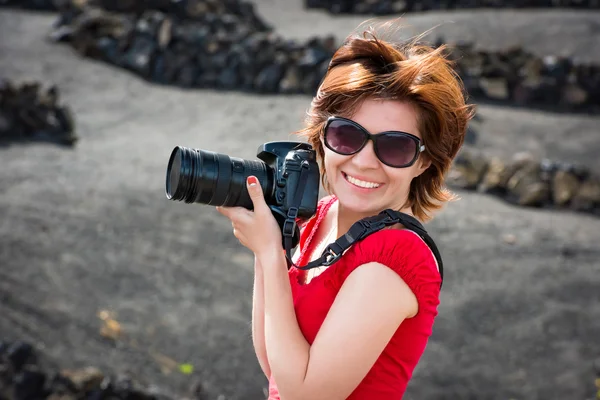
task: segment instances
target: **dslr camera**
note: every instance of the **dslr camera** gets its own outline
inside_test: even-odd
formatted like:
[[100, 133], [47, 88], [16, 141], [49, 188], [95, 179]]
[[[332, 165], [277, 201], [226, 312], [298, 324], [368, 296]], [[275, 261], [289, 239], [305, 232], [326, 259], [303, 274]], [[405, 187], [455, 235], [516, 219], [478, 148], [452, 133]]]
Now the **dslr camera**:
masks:
[[284, 248], [297, 245], [299, 240], [299, 230], [295, 220], [310, 218], [315, 214], [319, 195], [320, 174], [315, 152], [310, 144], [290, 141], [264, 143], [257, 149], [257, 161], [247, 160], [209, 151], [178, 146], [174, 148], [169, 158], [166, 175], [166, 195], [169, 200], [205, 204], [215, 206], [233, 207], [240, 206], [251, 210], [253, 206], [246, 185], [246, 178], [254, 174], [260, 183], [265, 199], [278, 223], [282, 231]]

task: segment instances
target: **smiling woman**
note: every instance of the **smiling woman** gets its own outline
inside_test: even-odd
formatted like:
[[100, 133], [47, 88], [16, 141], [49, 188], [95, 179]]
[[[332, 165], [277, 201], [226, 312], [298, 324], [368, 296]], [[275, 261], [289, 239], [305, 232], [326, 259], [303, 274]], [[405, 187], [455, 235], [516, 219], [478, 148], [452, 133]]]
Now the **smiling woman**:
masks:
[[281, 233], [264, 199], [258, 182], [250, 176], [248, 188], [255, 210], [218, 208], [232, 221], [235, 236], [255, 254], [255, 275], [253, 321], [253, 341], [259, 362], [270, 382], [269, 400], [320, 399], [398, 399], [402, 397], [414, 370], [425, 349], [437, 315], [441, 278], [436, 259], [429, 248], [417, 234], [398, 225], [377, 232], [353, 244], [335, 264], [308, 271], [295, 267], [317, 259], [331, 239], [346, 233], [356, 221], [392, 208], [425, 222], [453, 196], [445, 187], [444, 178], [464, 140], [468, 121], [473, 115], [473, 107], [466, 104], [463, 88], [442, 48], [435, 49], [413, 42], [397, 44], [380, 39], [372, 28], [361, 35], [352, 35], [335, 54], [308, 112], [305, 128], [299, 131], [316, 150], [321, 168], [323, 183], [330, 195], [320, 201], [316, 215], [303, 223], [299, 247], [289, 271], [281, 247]]

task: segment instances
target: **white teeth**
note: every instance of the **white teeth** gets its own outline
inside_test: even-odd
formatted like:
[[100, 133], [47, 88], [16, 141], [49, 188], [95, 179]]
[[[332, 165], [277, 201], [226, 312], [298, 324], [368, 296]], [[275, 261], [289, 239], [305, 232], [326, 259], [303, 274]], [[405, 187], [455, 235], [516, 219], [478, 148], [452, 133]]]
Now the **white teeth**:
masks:
[[346, 177], [349, 182], [357, 186], [370, 189], [379, 187], [381, 185], [376, 183], [370, 182], [362, 181], [351, 176], [346, 174]]

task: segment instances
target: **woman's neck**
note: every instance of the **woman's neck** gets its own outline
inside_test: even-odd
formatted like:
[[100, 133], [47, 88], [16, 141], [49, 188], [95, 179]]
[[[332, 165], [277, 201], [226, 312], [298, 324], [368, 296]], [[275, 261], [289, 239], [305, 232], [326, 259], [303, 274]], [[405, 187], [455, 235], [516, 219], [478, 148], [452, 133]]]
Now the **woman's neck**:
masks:
[[[383, 211], [383, 209], [373, 213], [360, 213], [354, 212], [345, 208], [338, 200], [334, 205], [335, 217], [334, 221], [338, 222], [337, 223], [337, 237], [338, 237], [346, 233], [350, 229], [353, 224], [362, 219], [366, 217], [371, 217], [378, 214], [379, 212]], [[412, 211], [410, 207], [407, 207], [399, 211], [412, 216]]]

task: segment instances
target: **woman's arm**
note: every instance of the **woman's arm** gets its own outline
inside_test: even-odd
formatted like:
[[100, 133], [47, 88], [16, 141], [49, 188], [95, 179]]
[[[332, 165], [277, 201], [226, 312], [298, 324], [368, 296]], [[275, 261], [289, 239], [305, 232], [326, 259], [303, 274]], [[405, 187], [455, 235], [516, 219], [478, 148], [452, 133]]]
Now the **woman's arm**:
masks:
[[269, 379], [271, 372], [266, 352], [264, 328], [264, 293], [263, 270], [258, 259], [255, 256], [254, 271], [253, 302], [252, 315], [252, 336], [253, 344], [258, 361], [265, 376]]
[[287, 400], [302, 399], [345, 399], [351, 394], [373, 365], [403, 320], [416, 314], [418, 307], [415, 295], [398, 274], [386, 266], [375, 262], [362, 265], [352, 272], [344, 282], [312, 346], [305, 339], [298, 325], [294, 310], [290, 286], [284, 258], [280, 251], [259, 258], [264, 272], [265, 341], [269, 364], [282, 398]]

